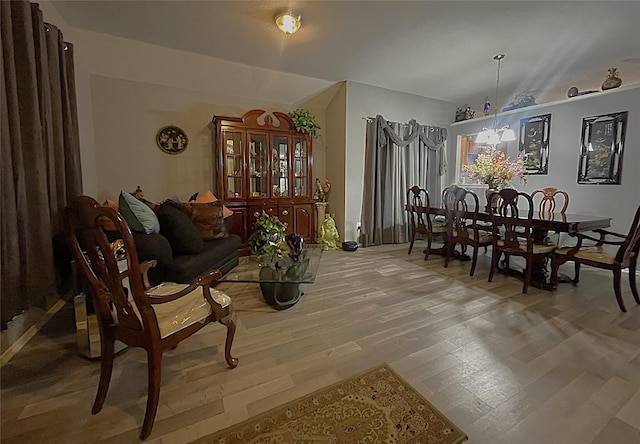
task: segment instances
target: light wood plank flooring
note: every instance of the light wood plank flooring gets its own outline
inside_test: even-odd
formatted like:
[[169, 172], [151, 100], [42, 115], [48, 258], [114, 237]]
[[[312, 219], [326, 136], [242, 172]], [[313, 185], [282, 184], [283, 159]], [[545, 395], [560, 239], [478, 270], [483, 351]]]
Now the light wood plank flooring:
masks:
[[[408, 244], [363, 248], [355, 252], [329, 251], [324, 254], [316, 284], [304, 286], [305, 295], [297, 305], [286, 311], [274, 311], [262, 301], [257, 284], [227, 284], [219, 286], [232, 296], [240, 320], [232, 353], [241, 360], [237, 369], [228, 370], [223, 360], [224, 327], [212, 324], [164, 356], [162, 389], [155, 427], [148, 443], [184, 443], [311, 392], [385, 361], [470, 436], [469, 443], [577, 443], [640, 443], [640, 306], [634, 305], [627, 282], [622, 285], [629, 312], [621, 314], [614, 299], [611, 274], [584, 266], [580, 285], [563, 284], [554, 294], [533, 288], [524, 296], [520, 279], [498, 274], [492, 283], [487, 282], [489, 255], [481, 252], [475, 278], [468, 277], [469, 262], [453, 261], [447, 270], [439, 256], [423, 261], [419, 242], [408, 257]], [[126, 443], [137, 442], [146, 400], [146, 363], [143, 351], [128, 349], [117, 357], [109, 393], [102, 413], [92, 416], [90, 412], [98, 380], [99, 364], [77, 356], [71, 308], [69, 304], [1, 370], [1, 437], [3, 443], [75, 443], [98, 442]]]

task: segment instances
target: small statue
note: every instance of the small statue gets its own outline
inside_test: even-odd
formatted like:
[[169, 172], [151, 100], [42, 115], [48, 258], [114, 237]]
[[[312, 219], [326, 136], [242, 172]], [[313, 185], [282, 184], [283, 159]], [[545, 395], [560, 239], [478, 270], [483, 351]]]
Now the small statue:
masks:
[[314, 200], [317, 202], [327, 202], [326, 196], [331, 189], [331, 185], [328, 180], [325, 179], [324, 186], [317, 177], [316, 180], [316, 189], [314, 193]]
[[327, 213], [323, 222], [320, 228], [320, 238], [323, 244], [323, 250], [333, 250], [338, 249], [337, 244], [339, 240], [339, 234], [333, 216]]
[[473, 119], [475, 116], [475, 111], [473, 111], [468, 105], [465, 110], [465, 120]]
[[144, 194], [140, 186], [137, 186], [136, 190], [132, 194], [135, 198], [140, 200], [141, 199], [144, 197]]
[[303, 249], [303, 238], [300, 234], [291, 233], [293, 234], [286, 235], [285, 238], [286, 243], [289, 249], [289, 255], [294, 262], [298, 262]]
[[489, 114], [491, 105], [489, 99], [489, 97], [485, 97], [484, 101], [483, 112], [484, 116], [486, 116]]
[[603, 83], [601, 87], [603, 91], [605, 90], [612, 89], [620, 87], [622, 83], [622, 79], [618, 75], [617, 67], [608, 69], [608, 74]]

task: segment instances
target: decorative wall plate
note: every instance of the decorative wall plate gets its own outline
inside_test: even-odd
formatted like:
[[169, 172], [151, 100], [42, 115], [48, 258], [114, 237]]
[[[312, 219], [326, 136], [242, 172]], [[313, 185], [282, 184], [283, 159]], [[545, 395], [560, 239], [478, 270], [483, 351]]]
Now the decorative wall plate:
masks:
[[180, 128], [176, 126], [165, 126], [159, 130], [156, 137], [156, 141], [159, 148], [166, 153], [171, 154], [178, 154], [182, 152], [187, 148], [188, 142], [188, 138], [185, 132]]

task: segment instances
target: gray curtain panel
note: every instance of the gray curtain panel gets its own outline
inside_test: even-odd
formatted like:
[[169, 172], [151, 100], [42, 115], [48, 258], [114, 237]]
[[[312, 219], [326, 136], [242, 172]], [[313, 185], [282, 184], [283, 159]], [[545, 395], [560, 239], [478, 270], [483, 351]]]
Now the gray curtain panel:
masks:
[[0, 296], [2, 329], [14, 317], [31, 307], [47, 308], [45, 303], [56, 295], [56, 270], [54, 258], [54, 237], [59, 237], [63, 229], [62, 212], [68, 201], [82, 192], [72, 45], [63, 41], [62, 33], [54, 26], [44, 23], [42, 12], [37, 5], [24, 1], [1, 1], [0, 5], [1, 73], [2, 86], [0, 115], [1, 133], [0, 243], [1, 253]]
[[435, 203], [439, 203], [441, 190], [441, 177], [447, 170], [446, 147], [447, 130], [444, 128], [422, 125], [413, 120], [405, 124], [386, 121], [381, 115], [367, 122], [366, 135], [364, 186], [361, 220], [362, 233], [360, 241], [364, 246], [391, 243], [402, 243], [408, 241], [408, 218], [405, 210], [406, 192], [411, 186], [416, 185], [427, 189]]

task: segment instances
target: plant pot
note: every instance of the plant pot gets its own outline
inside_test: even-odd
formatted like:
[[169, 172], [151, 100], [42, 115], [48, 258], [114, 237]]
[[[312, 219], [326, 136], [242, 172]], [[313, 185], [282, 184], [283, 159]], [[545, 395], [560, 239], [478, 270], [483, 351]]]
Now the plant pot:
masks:
[[489, 213], [497, 213], [498, 211], [498, 200], [495, 196], [491, 202], [490, 201], [490, 197], [493, 193], [497, 193], [498, 191], [497, 189], [489, 188], [485, 190], [486, 202], [487, 200], [487, 202], [485, 210]]

